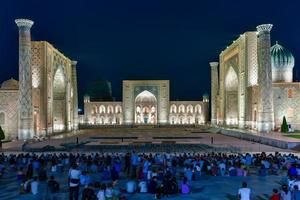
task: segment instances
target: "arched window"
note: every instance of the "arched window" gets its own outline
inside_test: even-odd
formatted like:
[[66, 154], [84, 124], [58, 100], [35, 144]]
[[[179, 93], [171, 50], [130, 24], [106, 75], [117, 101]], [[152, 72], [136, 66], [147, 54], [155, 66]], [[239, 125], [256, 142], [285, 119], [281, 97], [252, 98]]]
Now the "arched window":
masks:
[[100, 114], [107, 112], [104, 110], [106, 110], [104, 105], [100, 105], [99, 110]]
[[110, 113], [108, 114], [113, 113], [113, 106], [109, 105], [107, 108], [107, 113]]
[[5, 114], [6, 113], [2, 112], [0, 114], [0, 125], [4, 125], [5, 123]]
[[192, 105], [188, 105], [187, 108], [187, 113], [193, 113], [193, 106]]
[[195, 107], [195, 113], [200, 114], [201, 114], [201, 107], [198, 103]]
[[172, 104], [174, 105], [171, 105], [170, 112], [173, 113], [177, 113], [177, 109], [176, 105]]
[[115, 113], [121, 113], [122, 111], [122, 109], [120, 105], [117, 105], [115, 108]]
[[185, 112], [185, 108], [184, 105], [180, 105], [179, 108], [179, 113], [184, 113]]

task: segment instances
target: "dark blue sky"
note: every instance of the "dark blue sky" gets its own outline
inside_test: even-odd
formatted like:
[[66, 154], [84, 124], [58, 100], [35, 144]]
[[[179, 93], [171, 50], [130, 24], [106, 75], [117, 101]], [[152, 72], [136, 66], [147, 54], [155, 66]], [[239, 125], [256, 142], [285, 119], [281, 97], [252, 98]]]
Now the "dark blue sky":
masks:
[[101, 77], [112, 82], [113, 96], [120, 100], [122, 96], [122, 79], [167, 79], [171, 81], [171, 99], [194, 100], [201, 99], [203, 92], [210, 92], [210, 69], [208, 62], [218, 60], [219, 53], [242, 33], [251, 30], [255, 30], [256, 25], [263, 23], [273, 23], [272, 38], [273, 43], [277, 40], [294, 54], [296, 61], [296, 66], [299, 70], [298, 60], [300, 52], [300, 16], [299, 12], [300, 2], [296, 1], [264, 1], [260, 0], [242, 1], [231, 0], [187, 1], [166, 1], [144, 0], [133, 1], [95, 0], [34, 0], [7, 0], [0, 3], [0, 78], [1, 82], [11, 77], [18, 78], [18, 31], [14, 22], [14, 18], [31, 18], [35, 23], [32, 29], [32, 40], [47, 40], [70, 58], [78, 61], [78, 86], [81, 104], [83, 94], [89, 80]]

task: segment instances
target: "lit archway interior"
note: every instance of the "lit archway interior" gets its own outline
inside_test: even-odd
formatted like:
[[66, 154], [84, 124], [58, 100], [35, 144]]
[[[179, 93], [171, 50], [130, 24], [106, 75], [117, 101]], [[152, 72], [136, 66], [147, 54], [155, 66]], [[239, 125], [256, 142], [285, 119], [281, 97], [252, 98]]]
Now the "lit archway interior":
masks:
[[150, 92], [146, 90], [137, 95], [135, 101], [135, 123], [138, 124], [156, 124], [157, 122], [157, 100], [155, 96]]
[[238, 77], [236, 72], [235, 71], [232, 67], [230, 67], [226, 75], [225, 80], [225, 90], [226, 94], [225, 99], [225, 110], [226, 120], [226, 124], [229, 125], [233, 126], [238, 124]]
[[58, 132], [63, 131], [66, 129], [66, 82], [64, 73], [62, 68], [60, 67], [59, 67], [56, 72], [54, 76], [53, 83], [53, 128], [54, 132]]

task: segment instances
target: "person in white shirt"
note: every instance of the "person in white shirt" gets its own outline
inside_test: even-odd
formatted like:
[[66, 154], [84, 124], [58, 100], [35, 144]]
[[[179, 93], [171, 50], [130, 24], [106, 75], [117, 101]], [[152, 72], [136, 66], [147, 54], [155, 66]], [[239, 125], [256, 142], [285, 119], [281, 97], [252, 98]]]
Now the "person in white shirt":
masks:
[[251, 192], [250, 188], [247, 188], [247, 183], [245, 182], [242, 183], [242, 189], [241, 187], [238, 191], [238, 196], [240, 200], [250, 200], [250, 196]]
[[39, 184], [37, 180], [37, 177], [34, 177], [32, 182], [30, 183], [31, 189], [32, 194], [35, 195], [38, 193], [38, 188]]
[[69, 171], [69, 199], [72, 200], [78, 200], [79, 194], [79, 189], [80, 179], [81, 171], [77, 169], [77, 164], [75, 163], [73, 163], [71, 169]]
[[126, 183], [126, 189], [127, 193], [135, 193], [137, 188], [136, 182], [135, 181], [133, 177]]
[[147, 193], [148, 192], [147, 189], [147, 182], [143, 180], [144, 181], [139, 182], [138, 186], [140, 190], [140, 193]]
[[97, 199], [100, 200], [105, 200], [105, 195], [106, 185], [104, 184], [102, 184], [98, 193], [97, 194]]

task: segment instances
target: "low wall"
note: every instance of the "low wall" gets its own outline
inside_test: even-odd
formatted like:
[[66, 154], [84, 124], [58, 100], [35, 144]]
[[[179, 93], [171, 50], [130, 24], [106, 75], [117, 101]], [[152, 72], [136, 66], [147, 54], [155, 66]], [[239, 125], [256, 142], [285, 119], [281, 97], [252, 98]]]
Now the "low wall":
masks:
[[280, 140], [278, 139], [265, 136], [252, 134], [251, 132], [244, 131], [231, 129], [219, 128], [211, 128], [210, 131], [212, 132], [221, 134], [237, 138], [244, 140], [255, 142], [263, 144], [280, 148], [285, 149], [291, 149], [297, 146], [298, 145], [300, 145], [300, 142], [292, 142]]

